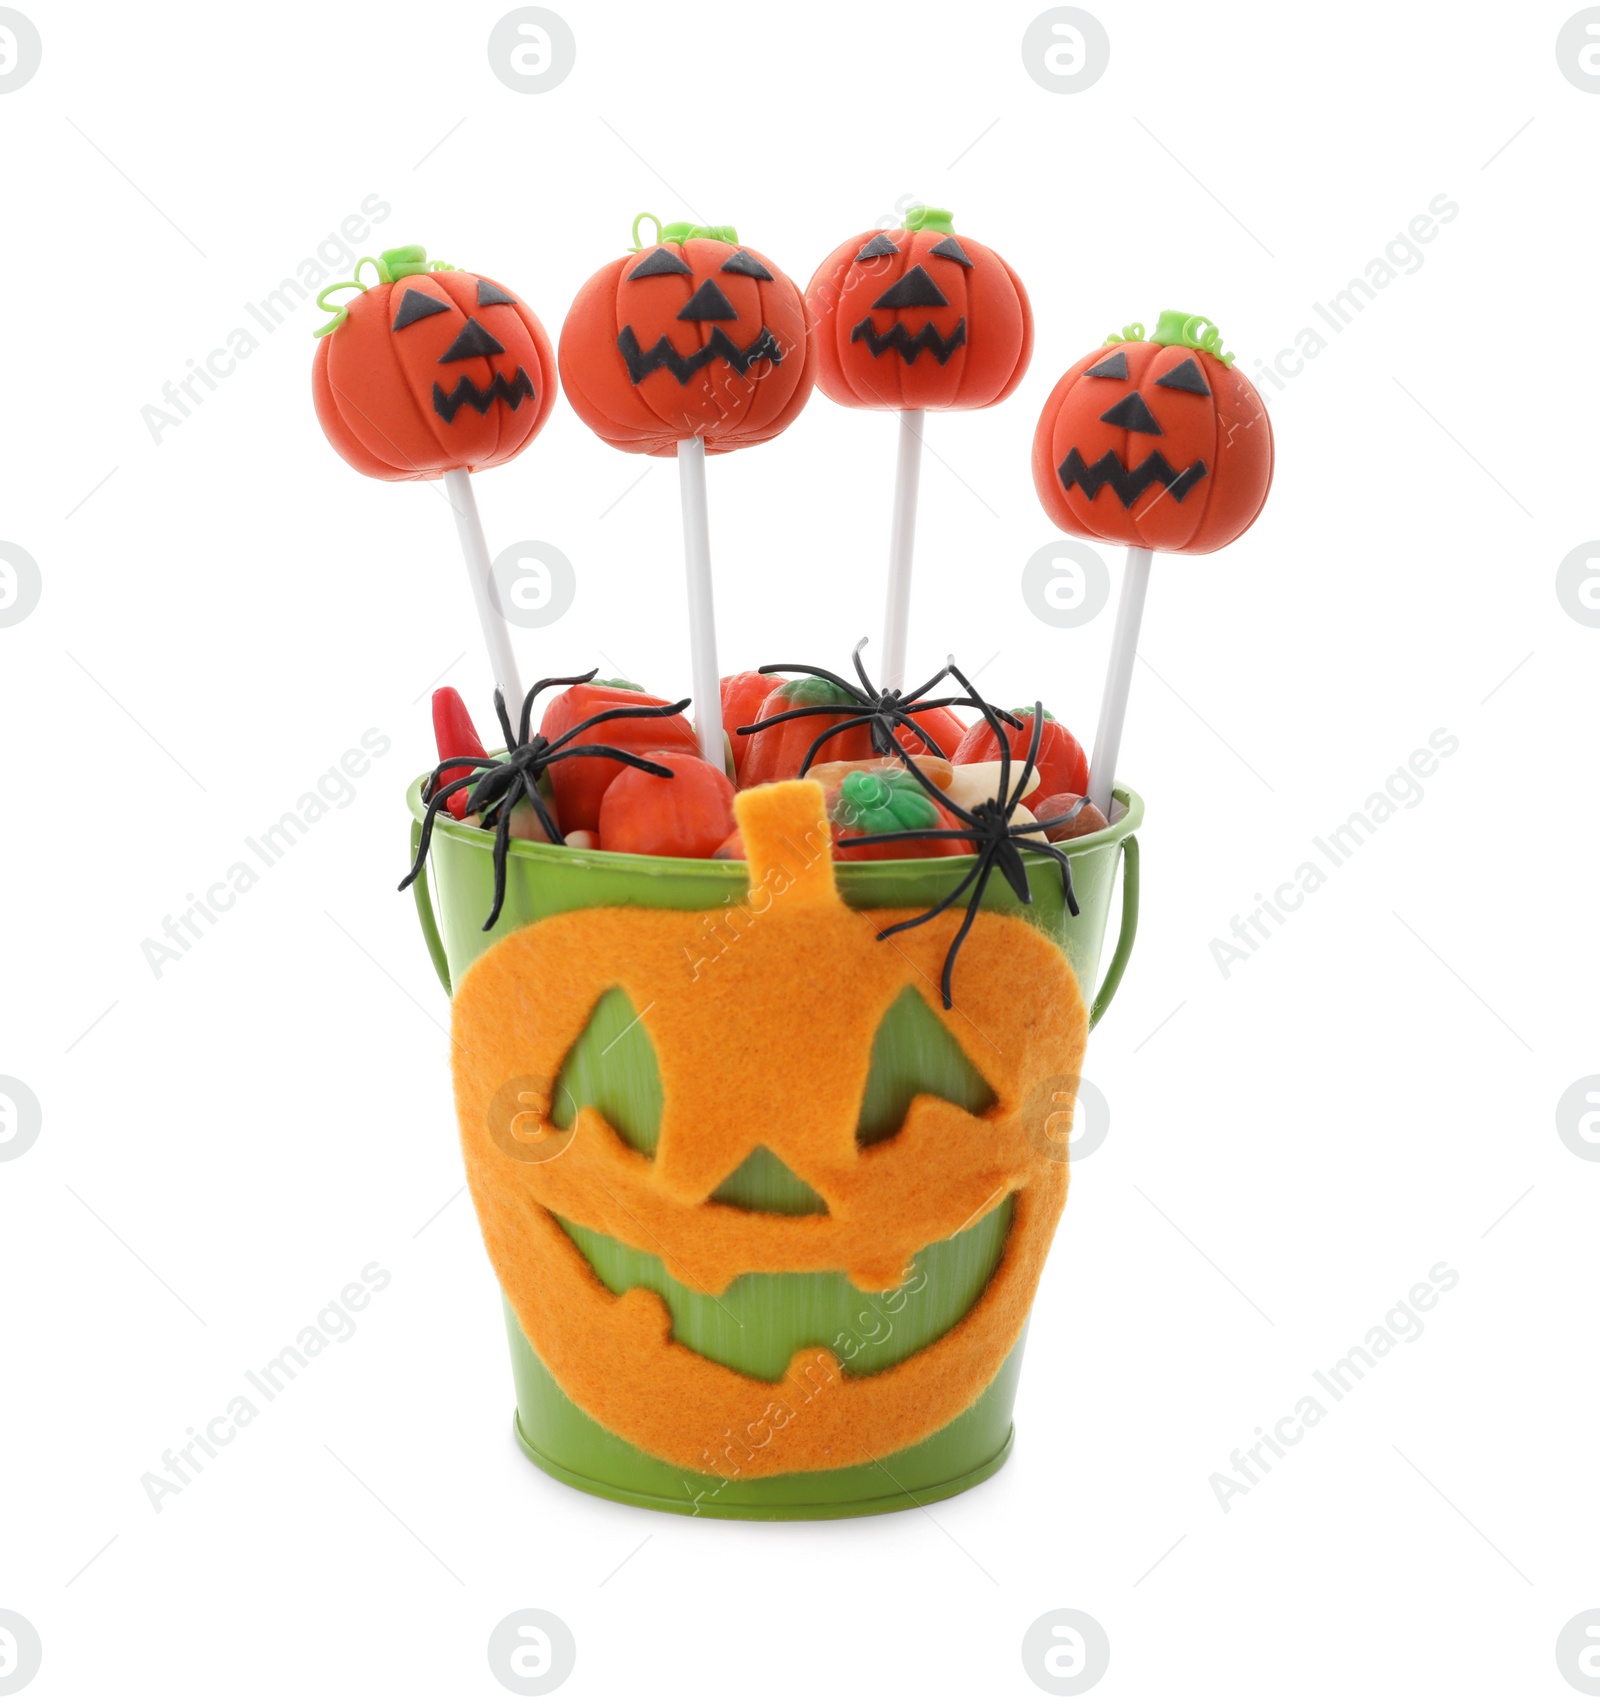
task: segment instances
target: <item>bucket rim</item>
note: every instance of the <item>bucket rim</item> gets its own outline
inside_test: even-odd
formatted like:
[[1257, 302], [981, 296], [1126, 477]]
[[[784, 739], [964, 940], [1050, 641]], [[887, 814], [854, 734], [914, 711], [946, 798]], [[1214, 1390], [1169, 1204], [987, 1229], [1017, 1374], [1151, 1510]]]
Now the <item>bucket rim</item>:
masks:
[[[533, 863], [586, 866], [625, 874], [729, 877], [748, 868], [741, 859], [698, 859], [575, 848], [512, 837], [508, 844], [508, 857]], [[1118, 782], [1112, 796], [1125, 807], [1122, 815], [1102, 830], [1057, 845], [1072, 859], [1118, 845], [1141, 828], [1145, 807], [1141, 794]], [[927, 872], [971, 857], [970, 852], [938, 858], [859, 860], [835, 860], [841, 882], [850, 880], [850, 873], [858, 870], [888, 876]], [[486, 851], [493, 847], [494, 832], [461, 823], [444, 811], [435, 818], [433, 835]], [[420, 792], [431, 771], [422, 773], [410, 783], [405, 799], [414, 819], [420, 824], [427, 811]], [[1024, 864], [1037, 868], [1054, 862], [1047, 854], [1024, 851]]]

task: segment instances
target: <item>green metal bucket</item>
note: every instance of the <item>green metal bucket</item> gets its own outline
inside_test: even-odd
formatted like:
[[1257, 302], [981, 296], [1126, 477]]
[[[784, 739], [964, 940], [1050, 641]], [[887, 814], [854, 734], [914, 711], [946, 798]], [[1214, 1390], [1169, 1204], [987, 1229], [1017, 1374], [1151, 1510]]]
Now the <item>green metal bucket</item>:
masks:
[[[1020, 1338], [989, 1387], [965, 1413], [922, 1442], [861, 1466], [740, 1480], [738, 1460], [701, 1474], [648, 1456], [592, 1419], [563, 1393], [505, 1306], [517, 1401], [514, 1428], [523, 1451], [549, 1475], [593, 1494], [664, 1511], [745, 1519], [819, 1519], [900, 1509], [954, 1495], [997, 1472], [1012, 1448], [1011, 1414], [1024, 1346]], [[666, 1300], [679, 1343], [755, 1378], [776, 1379], [801, 1347], [828, 1346], [859, 1376], [891, 1367], [947, 1332], [971, 1308], [1000, 1259], [1011, 1219], [1009, 1201], [969, 1228], [917, 1254], [909, 1281], [891, 1293], [862, 1293], [840, 1273], [751, 1273], [738, 1278], [719, 1299], [702, 1295], [670, 1278], [656, 1257], [582, 1226], [563, 1225], [601, 1281], [616, 1294], [643, 1284]], [[424, 938], [447, 993], [481, 953], [517, 928], [569, 910], [626, 906], [705, 912], [729, 908], [744, 899], [747, 874], [742, 862], [670, 859], [574, 850], [519, 840], [510, 843], [505, 907], [493, 930], [481, 929], [493, 897], [492, 835], [440, 815], [432, 838], [428, 869], [413, 888]], [[1034, 901], [1025, 908], [998, 877], [987, 885], [985, 909], [1024, 917], [1064, 950], [1098, 1022], [1116, 992], [1133, 946], [1138, 912], [1140, 797], [1119, 787], [1124, 814], [1109, 828], [1069, 843], [1078, 916], [1068, 914], [1056, 865], [1042, 854], [1026, 854]], [[563, 1126], [586, 1104], [594, 1106], [627, 1143], [654, 1152], [662, 1094], [649, 1037], [619, 990], [603, 998], [561, 1070], [552, 1112]], [[857, 1136], [866, 1144], [897, 1131], [916, 1092], [934, 1093], [976, 1112], [988, 1104], [988, 1088], [922, 999], [910, 993], [892, 1006], [878, 1032]], [[932, 906], [950, 891], [958, 860], [889, 860], [837, 864], [839, 893], [855, 909]], [[767, 1150], [759, 1148], [714, 1197], [763, 1213], [813, 1212], [818, 1199]], [[1119, 865], [1123, 872], [1120, 931], [1102, 979], [1099, 966]], [[419, 776], [408, 792], [414, 853], [425, 809]]]

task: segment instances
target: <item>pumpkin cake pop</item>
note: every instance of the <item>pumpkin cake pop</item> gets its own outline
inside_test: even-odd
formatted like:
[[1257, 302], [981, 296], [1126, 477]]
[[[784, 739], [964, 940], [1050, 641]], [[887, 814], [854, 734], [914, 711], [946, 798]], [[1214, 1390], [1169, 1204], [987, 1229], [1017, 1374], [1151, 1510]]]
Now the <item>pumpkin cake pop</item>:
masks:
[[1126, 544], [1128, 553], [1088, 784], [1088, 798], [1108, 818], [1142, 614], [1155, 549], [1196, 555], [1214, 551], [1240, 537], [1260, 515], [1270, 488], [1275, 458], [1271, 426], [1261, 396], [1235, 366], [1215, 324], [1203, 316], [1165, 310], [1150, 337], [1138, 322], [1125, 327], [1063, 373], [1046, 401], [1036, 429], [1031, 463], [1036, 491], [1050, 518], [1069, 533]]
[[1027, 292], [1013, 269], [992, 249], [955, 231], [949, 211], [919, 206], [908, 209], [902, 229], [861, 231], [834, 250], [815, 271], [805, 294], [817, 351], [819, 386], [830, 399], [845, 407], [898, 410], [900, 423], [885, 621], [884, 682], [891, 689], [903, 685], [924, 410], [988, 408], [1009, 396], [1024, 377], [1031, 357], [1034, 326]]

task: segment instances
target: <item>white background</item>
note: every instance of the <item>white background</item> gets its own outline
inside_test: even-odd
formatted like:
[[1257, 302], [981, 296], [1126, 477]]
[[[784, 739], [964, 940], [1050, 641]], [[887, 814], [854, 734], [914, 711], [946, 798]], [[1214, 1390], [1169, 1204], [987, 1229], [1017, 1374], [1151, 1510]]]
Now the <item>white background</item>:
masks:
[[[39, 561], [43, 599], [0, 643], [7, 782], [0, 1071], [30, 1084], [45, 1110], [38, 1143], [0, 1170], [0, 1602], [40, 1630], [45, 1660], [29, 1699], [499, 1699], [484, 1643], [509, 1611], [544, 1606], [573, 1628], [579, 1659], [562, 1696], [1033, 1698], [1021, 1635], [1058, 1606], [1093, 1614], [1112, 1640], [1104, 1700], [1564, 1699], [1556, 1633], [1597, 1601], [1593, 1230], [1600, 1176], [1557, 1139], [1558, 1096], [1595, 1071], [1596, 631], [1557, 602], [1557, 563], [1596, 534], [1591, 179], [1600, 102], [1559, 73], [1561, 6], [1356, 9], [1100, 3], [1111, 67], [1081, 94], [1048, 93], [1026, 75], [1019, 44], [1038, 7], [561, 6], [579, 53], [560, 88], [528, 96], [494, 79], [484, 49], [503, 5], [205, 9], [28, 3], [45, 55], [30, 84], [1, 98], [4, 536]], [[311, 304], [269, 337], [244, 315], [371, 194], [394, 209], [363, 250], [410, 241], [517, 287], [553, 331], [583, 278], [624, 246], [636, 211], [728, 222], [802, 281], [834, 244], [921, 198], [1006, 255], [1032, 290], [1039, 332], [1031, 374], [1006, 407], [929, 421], [911, 665], [957, 650], [1001, 704], [1039, 695], [1089, 743], [1112, 619], [1048, 628], [1021, 601], [1021, 565], [1053, 536], [1027, 470], [1036, 413], [1058, 373], [1112, 329], [1170, 306], [1214, 316], [1248, 374], [1312, 325], [1328, 346], [1268, 399], [1278, 442], [1278, 480], [1258, 526], [1219, 556], [1158, 559], [1121, 771], [1147, 798], [1145, 909], [1132, 970], [1086, 1066], [1113, 1111], [1109, 1138], [1080, 1168], [1034, 1312], [1011, 1464], [986, 1486], [928, 1511], [818, 1526], [700, 1523], [592, 1501], [543, 1477], [516, 1452], [500, 1303], [463, 1187], [447, 1072], [446, 1010], [404, 895], [406, 781], [432, 761], [427, 690], [443, 677], [484, 712], [489, 685], [447, 510], [436, 487], [362, 481], [328, 450], [310, 410]], [[795, 657], [838, 665], [879, 620], [894, 430], [818, 396], [782, 440], [709, 466], [723, 668]], [[527, 454], [476, 482], [491, 543], [553, 541], [579, 573], [570, 615], [518, 639], [525, 674], [613, 666], [663, 692], [688, 690], [673, 469], [604, 448], [562, 403]], [[371, 1260], [394, 1276], [358, 1325], [157, 1515], [139, 1484]], [[153, 976], [140, 946], [373, 727], [393, 751], [180, 962]], [[1425, 1325], [1225, 1514], [1208, 1482], [1441, 1260], [1461, 1275]], [[1460, 749], [1266, 944], [1223, 977], [1211, 947], [1441, 728]], [[1340, 336], [1313, 313], [1441, 194], [1461, 211]], [[139, 411], [242, 324], [261, 346], [157, 444]]]

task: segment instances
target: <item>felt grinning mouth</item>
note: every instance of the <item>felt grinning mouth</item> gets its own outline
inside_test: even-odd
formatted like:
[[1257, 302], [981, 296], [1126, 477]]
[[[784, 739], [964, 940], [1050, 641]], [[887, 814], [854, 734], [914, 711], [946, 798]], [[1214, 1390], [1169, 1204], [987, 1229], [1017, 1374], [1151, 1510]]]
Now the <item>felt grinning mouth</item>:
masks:
[[964, 315], [947, 338], [941, 337], [930, 320], [914, 338], [902, 322], [896, 321], [887, 332], [880, 334], [874, 330], [870, 317], [863, 320], [852, 329], [851, 342], [865, 341], [875, 359], [890, 349], [896, 349], [908, 366], [913, 364], [921, 350], [927, 350], [941, 366], [945, 365], [953, 353], [966, 344], [966, 325]]
[[1152, 485], [1160, 485], [1179, 503], [1208, 472], [1205, 461], [1198, 459], [1181, 472], [1175, 470], [1159, 450], [1153, 452], [1134, 468], [1129, 469], [1114, 450], [1108, 450], [1092, 464], [1086, 463], [1075, 445], [1057, 469], [1064, 491], [1077, 484], [1092, 503], [1103, 486], [1110, 485], [1125, 509], [1130, 509], [1136, 500]]
[[535, 392], [531, 379], [520, 364], [512, 378], [497, 372], [487, 388], [480, 388], [470, 376], [463, 375], [448, 395], [437, 381], [433, 388], [433, 405], [435, 412], [450, 425], [463, 405], [470, 405], [481, 416], [485, 416], [494, 400], [503, 401], [514, 413], [524, 398], [534, 400]]
[[681, 354], [664, 334], [648, 351], [642, 350], [632, 327], [628, 325], [618, 335], [617, 346], [625, 361], [631, 382], [637, 386], [656, 371], [665, 368], [675, 376], [681, 386], [686, 386], [692, 377], [717, 358], [723, 359], [742, 377], [757, 360], [770, 360], [775, 367], [781, 363], [783, 352], [776, 335], [764, 326], [754, 340], [742, 350], [719, 326], [714, 328], [705, 344], [688, 356]]

